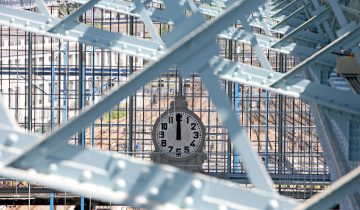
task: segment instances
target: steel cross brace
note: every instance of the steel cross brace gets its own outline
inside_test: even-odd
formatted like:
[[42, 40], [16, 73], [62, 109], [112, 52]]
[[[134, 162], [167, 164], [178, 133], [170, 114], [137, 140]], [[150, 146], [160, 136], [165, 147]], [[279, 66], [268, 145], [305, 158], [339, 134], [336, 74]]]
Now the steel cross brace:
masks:
[[148, 40], [138, 38], [131, 36], [116, 33], [91, 27], [81, 23], [75, 22], [65, 25], [63, 25], [64, 33], [55, 33], [48, 31], [61, 21], [60, 19], [47, 17], [36, 13], [18, 10], [3, 6], [0, 6], [0, 24], [3, 25], [20, 29], [43, 35], [59, 38], [69, 41], [73, 41], [92, 45], [96, 47], [109, 49], [116, 52], [120, 52], [149, 60], [153, 60], [162, 55], [164, 46], [158, 43]]
[[[107, 181], [112, 190], [101, 188], [93, 192], [94, 197], [101, 199], [106, 195], [109, 199], [117, 200], [119, 202], [125, 201], [138, 206], [158, 207], [165, 203], [158, 202], [141, 189], [136, 188], [129, 190], [132, 197], [128, 197], [128, 191], [121, 191], [128, 184], [118, 176], [115, 183], [113, 179], [126, 165], [127, 161], [121, 162], [117, 159], [115, 162], [99, 153], [82, 148], [73, 147], [67, 144], [67, 139], [78, 130], [85, 127], [104, 112], [110, 109], [121, 100], [145, 84], [176, 63], [188, 71], [183, 70], [181, 74], [188, 74], [198, 69], [203, 65], [193, 66], [194, 62], [201, 60], [206, 63], [210, 56], [216, 54], [217, 50], [210, 43], [215, 43], [216, 35], [239, 18], [239, 15], [255, 9], [254, 4], [241, 2], [211, 23], [203, 25], [172, 45], [167, 52], [145, 70], [138, 74], [90, 109], [84, 112], [63, 127], [58, 129], [47, 137], [38, 138], [24, 149], [25, 153], [18, 154], [11, 160], [1, 161], [6, 167], [2, 168], [1, 173], [6, 176], [13, 176], [40, 183], [48, 184], [62, 190], [63, 181], [68, 181], [73, 192], [85, 194], [100, 183]], [[271, 197], [253, 207], [260, 209], [280, 207], [282, 199], [272, 189], [272, 183], [263, 166], [255, 157], [252, 148], [242, 148], [245, 152], [243, 158], [250, 176], [249, 178], [258, 189]], [[244, 205], [252, 208], [245, 199], [239, 206], [235, 205], [238, 200], [238, 194], [231, 192], [223, 194], [217, 193], [222, 187], [218, 186], [213, 191], [209, 184], [207, 193], [202, 193], [202, 198], [209, 203], [222, 204], [226, 207], [232, 209], [242, 209]], [[184, 205], [195, 205], [193, 189], [184, 190], [188, 184], [182, 182], [174, 184], [181, 193], [176, 193], [177, 197], [172, 197], [170, 193], [164, 193], [171, 197], [159, 198], [174, 204], [183, 203], [182, 192], [186, 193]], [[141, 176], [138, 181], [143, 188], [150, 189], [150, 181], [140, 182], [144, 179], [152, 177], [146, 172], [143, 176], [138, 172], [132, 173]], [[294, 201], [286, 199], [284, 208], [290, 208], [294, 205]], [[159, 185], [167, 187], [167, 183], [161, 182], [162, 178], [150, 179], [160, 184]], [[192, 55], [199, 50], [206, 52], [200, 57]], [[197, 190], [202, 184], [201, 179], [193, 184]], [[173, 173], [180, 176], [174, 180], [187, 180], [178, 173]], [[53, 184], [47, 182], [49, 177], [54, 177]], [[156, 171], [163, 172], [156, 165], [152, 165]], [[156, 196], [159, 192], [159, 187], [152, 191]], [[216, 198], [210, 196], [212, 192], [216, 193]], [[209, 208], [204, 204], [198, 204], [202, 207]], [[23, 170], [31, 170], [26, 175]], [[224, 201], [223, 197], [230, 199], [230, 201]], [[194, 69], [184, 68], [191, 65]], [[93, 158], [99, 162], [92, 163]], [[5, 137], [7, 141], [13, 138]], [[248, 142], [246, 138], [240, 140]], [[104, 176], [111, 176], [103, 180]], [[222, 121], [228, 121], [225, 117]], [[175, 170], [169, 166], [170, 170]]]
[[278, 23], [273, 27], [276, 27], [276, 25], [282, 25], [286, 23], [292, 18], [293, 18], [298, 15], [302, 12], [304, 12], [304, 10], [306, 10], [312, 5], [309, 3], [308, 3], [304, 4], [304, 5], [300, 7], [289, 15], [280, 20], [279, 23]]
[[[97, 7], [114, 11], [121, 13], [139, 17], [139, 13], [138, 15], [135, 11], [134, 13], [135, 6], [133, 3], [121, 0], [102, 0], [94, 6]], [[203, 14], [210, 15], [208, 16], [216, 17], [220, 15], [224, 10], [222, 7], [215, 6], [211, 6], [206, 4], [198, 4], [198, 10]], [[148, 11], [149, 14], [153, 20], [160, 21], [166, 23], [173, 23], [173, 19], [172, 21], [167, 14], [162, 11], [157, 9], [151, 8], [149, 8]], [[88, 2], [90, 0], [70, 0], [73, 2], [84, 4]], [[192, 9], [187, 5], [183, 5], [183, 9]], [[162, 2], [161, 0], [160, 4], [164, 4], [163, 0]], [[175, 3], [175, 1], [172, 2]]]
[[[103, 0], [99, 2], [94, 6], [104, 9], [111, 10], [117, 12], [126, 14], [143, 19], [145, 18], [142, 16], [146, 14], [142, 13], [144, 14], [139, 14], [134, 4], [130, 2], [126, 2], [121, 0], [110, 1], [112, 0]], [[149, 14], [150, 18], [154, 21], [159, 21], [163, 23], [176, 24], [177, 25], [183, 22], [184, 17], [181, 18], [176, 20], [170, 16], [165, 12], [163, 10], [159, 10], [154, 8], [148, 8], [146, 12], [147, 13]], [[205, 12], [204, 11], [204, 7], [207, 5], [201, 4], [199, 6], [199, 11], [200, 13], [209, 15], [209, 13]], [[213, 16], [217, 17], [223, 10], [222, 8], [217, 8], [219, 9], [215, 12], [211, 13], [211, 16]], [[83, 4], [89, 1], [87, 0], [71, 0], [74, 2], [81, 3]], [[177, 30], [178, 32], [180, 31], [180, 35], [184, 35], [187, 33], [181, 32], [183, 30]], [[190, 8], [183, 5], [183, 9], [188, 9]], [[173, 3], [171, 0], [168, 4]], [[167, 39], [165, 35], [165, 42], [167, 42], [166, 39]], [[176, 25], [174, 29], [175, 31], [177, 27]], [[186, 24], [189, 25], [188, 21]], [[263, 24], [263, 21], [260, 22]], [[165, 2], [161, 2], [162, 4]], [[323, 39], [319, 39], [317, 40], [321, 40]], [[264, 25], [261, 26], [264, 27]], [[165, 43], [168, 44], [170, 43]]]
[[346, 33], [335, 40], [308, 58], [304, 60], [294, 68], [281, 76], [280, 78], [272, 83], [271, 86], [275, 87], [279, 87], [282, 85], [291, 84], [294, 77], [302, 71], [309, 67], [314, 63], [335, 50], [341, 49], [345, 50], [353, 48], [355, 46], [357, 46], [360, 40], [360, 26], [357, 26], [357, 27], [349, 32]]
[[301, 99], [309, 103], [315, 103], [331, 109], [355, 115], [360, 115], [360, 108], [358, 104], [360, 103], [360, 97], [357, 95], [350, 92], [346, 92], [335, 89], [306, 80], [301, 80], [293, 84], [279, 88], [272, 87], [271, 84], [279, 79], [283, 74], [278, 72], [270, 71], [266, 69], [245, 64], [238, 64], [232, 61], [223, 59], [216, 58], [212, 62], [211, 68], [214, 69], [215, 74], [219, 76], [222, 79], [256, 87], [292, 97]]
[[[53, 153], [47, 153], [48, 147], [37, 147], [37, 157], [27, 156], [26, 160], [5, 166], [0, 166], [2, 176], [11, 177], [42, 184], [60, 190], [88, 196], [104, 201], [120, 204], [126, 204], [153, 209], [217, 209], [221, 208], [232, 209], [242, 209], [246, 208], [257, 209], [268, 209], [274, 205], [282, 209], [293, 209], [296, 202], [280, 196], [276, 197], [271, 193], [260, 190], [243, 189], [237, 184], [198, 174], [187, 173], [173, 167], [145, 162], [114, 153], [96, 151], [71, 145], [67, 145]], [[11, 128], [7, 129], [0, 125], [0, 145], [6, 147], [0, 147], [0, 160], [7, 157], [11, 152], [16, 153], [22, 152], [21, 147], [25, 144], [35, 144], [37, 140], [30, 134]], [[257, 202], [253, 202], [255, 197]]]
[[[242, 204], [237, 204], [239, 197], [243, 195], [237, 191], [231, 191], [229, 186], [226, 185], [225, 189], [220, 186], [215, 186], [214, 188], [206, 187], [210, 191], [204, 194], [201, 190], [204, 185], [201, 178], [197, 180], [192, 181], [194, 175], [190, 175], [191, 179], [182, 176], [173, 168], [169, 167], [169, 170], [160, 170], [153, 165], [150, 165], [155, 167], [155, 171], [165, 172], [163, 174], [167, 174], [168, 171], [175, 170], [175, 175], [167, 175], [171, 178], [167, 178], [163, 183], [161, 178], [149, 176], [149, 172], [145, 168], [144, 175], [137, 179], [141, 185], [149, 189], [148, 193], [143, 191], [139, 192], [136, 187], [131, 191], [130, 195], [124, 190], [120, 190], [126, 188], [127, 184], [121, 177], [117, 177], [116, 182], [111, 182], [111, 190], [102, 188], [98, 188], [96, 192], [91, 192], [96, 194], [95, 197], [100, 198], [105, 194], [109, 199], [109, 194], [113, 193], [111, 198], [113, 198], [119, 202], [125, 200], [138, 206], [161, 207], [171, 207], [171, 204], [165, 204], [169, 203], [175, 204], [176, 207], [188, 208], [192, 208], [199, 204], [200, 207], [216, 207], [209, 205], [216, 202], [216, 206], [220, 208], [239, 209], [247, 207], [275, 209], [275, 208], [279, 208], [283, 201], [281, 197], [279, 198], [267, 189], [268, 184], [257, 187], [261, 189], [259, 194], [255, 194], [260, 198], [265, 200], [241, 200]], [[95, 157], [98, 157], [93, 150], [89, 153], [84, 152], [84, 153], [77, 148], [73, 149], [72, 146], [65, 144], [59, 145], [57, 141], [49, 141], [52, 138], [42, 138], [36, 140], [34, 144], [26, 148], [27, 153], [14, 161], [9, 161], [4, 163], [12, 163], [9, 165], [20, 167], [20, 169], [9, 168], [7, 167], [2, 168], [1, 173], [7, 174], [9, 176], [30, 177], [32, 178], [26, 180], [36, 181], [40, 183], [45, 183], [45, 180], [53, 182], [52, 186], [56, 185], [59, 189], [63, 189], [63, 183], [60, 181], [69, 181], [69, 184], [74, 192], [87, 193], [89, 188], [97, 187], [99, 185], [94, 185], [95, 181], [93, 179], [98, 180], [100, 174], [101, 176], [104, 172], [101, 167], [105, 164], [108, 172], [113, 172], [111, 168], [112, 168], [114, 162], [109, 159], [106, 159], [104, 154], [99, 152], [102, 158], [94, 158], [100, 162], [105, 158], [105, 163], [97, 163], [95, 167], [99, 167], [101, 168], [87, 167], [89, 165], [84, 164], [85, 160], [91, 160]], [[204, 52], [211, 52], [205, 55], [204, 60], [212, 53], [214, 49], [206, 47], [210, 39], [215, 39], [216, 34], [220, 32], [226, 25], [230, 25], [232, 20], [234, 22], [234, 10], [230, 10], [231, 14], [230, 16], [229, 13], [225, 14], [226, 18], [220, 17], [217, 22], [204, 26], [193, 33], [193, 34], [179, 42], [177, 42], [169, 49], [167, 54], [164, 55], [146, 70], [135, 77], [128, 83], [137, 83], [133, 81], [139, 82], [139, 78], [143, 82], [152, 77], [156, 77], [160, 73], [155, 70], [164, 69], [174, 63], [183, 63], [182, 66], [184, 70], [187, 65], [194, 64], [195, 60], [191, 59], [191, 55], [185, 56], [180, 56], [179, 52], [189, 49], [194, 49], [194, 43], [196, 43], [195, 49], [210, 49]], [[171, 197], [172, 194], [165, 190], [165, 194], [163, 200], [161, 200], [166, 202], [159, 202], [151, 197], [153, 195], [160, 195], [160, 187], [155, 187], [158, 186], [165, 186], [167, 189], [168, 183], [174, 182], [171, 180], [184, 180], [183, 182], [177, 182], [175, 186], [176, 189], [171, 188], [173, 191], [177, 190], [181, 193]], [[108, 108], [102, 102], [101, 106], [98, 106], [96, 111], [92, 113], [88, 111], [82, 114], [82, 118], [80, 126], [85, 127], [86, 122], [90, 122]], [[231, 111], [227, 111], [226, 105], [222, 104], [224, 100], [221, 101], [217, 100], [217, 104], [221, 110], [221, 116], [226, 119], [222, 120], [227, 121], [227, 116], [233, 116], [228, 124], [236, 120], [236, 119]], [[255, 169], [254, 171], [254, 165], [249, 167], [249, 175], [254, 174], [249, 178], [253, 179], [255, 185], [261, 184], [261, 175], [257, 174]], [[114, 156], [116, 164], [116, 174], [124, 168], [124, 161], [125, 163], [125, 168], [128, 166], [126, 161], [122, 158], [117, 159]], [[56, 145], [69, 152], [69, 156], [64, 157], [58, 156], [57, 152], [51, 149]], [[30, 165], [36, 163], [34, 162], [26, 164], [27, 156], [34, 159], [38, 158], [39, 162], [45, 161], [43, 165]], [[15, 135], [5, 135], [5, 142], [16, 143], [17, 141]], [[195, 204], [193, 197], [198, 198], [193, 192], [197, 190], [203, 195], [200, 202]], [[286, 204], [284, 204], [289, 206], [281, 206], [281, 208], [290, 209], [294, 204], [292, 200], [287, 200]], [[62, 133], [67, 135], [71, 135], [71, 129], [65, 132], [64, 127], [57, 130], [57, 133]], [[65, 171], [71, 170], [73, 172], [62, 174], [59, 176], [55, 175], [60, 171], [59, 166]], [[45, 164], [49, 160], [61, 162], [60, 166], [56, 164], [51, 165], [51, 163], [48, 165]], [[215, 95], [219, 95], [224, 97], [223, 93], [213, 87], [212, 86]], [[132, 84], [120, 88], [131, 87], [131, 92], [136, 90], [136, 85]], [[48, 173], [40, 173], [35, 170], [31, 170], [31, 166], [38, 167], [40, 172], [46, 171]], [[152, 188], [150, 187], [150, 183], [154, 183], [157, 181], [162, 183]], [[209, 77], [207, 81], [214, 81], [210, 83], [206, 83], [212, 85], [215, 80], [213, 76], [207, 76]], [[220, 195], [216, 193], [223, 190], [227, 192], [229, 190], [230, 195], [223, 193]], [[29, 174], [24, 173], [21, 167], [29, 170]], [[74, 174], [75, 178], [71, 176], [66, 178], [60, 178], [70, 174]], [[262, 206], [251, 206], [257, 202], [261, 203]], [[50, 144], [42, 144], [43, 140], [48, 140]], [[121, 94], [117, 96], [119, 100], [124, 97]], [[248, 164], [254, 163], [254, 161], [244, 161]], [[243, 13], [246, 13], [249, 8], [245, 7]], [[200, 69], [203, 63], [198, 66], [194, 69]], [[63, 136], [63, 139], [58, 139], [62, 142], [67, 138]], [[204, 200], [210, 204], [206, 204], [200, 203]], [[214, 35], [207, 39], [205, 38], [210, 34]], [[67, 161], [69, 157], [73, 157], [72, 161]], [[204, 183], [211, 183], [211, 181], [205, 180]], [[49, 176], [48, 171], [55, 174]], [[151, 178], [150, 181], [143, 178], [144, 176], [147, 178]], [[216, 195], [214, 196], [210, 196], [213, 191]], [[60, 150], [60, 155], [65, 153]], [[185, 180], [190, 180], [193, 182], [186, 182]], [[91, 151], [86, 149], [80, 148], [86, 151]], [[42, 158], [48, 156], [53, 158]], [[247, 155], [245, 159], [252, 156]], [[136, 167], [134, 168], [139, 168], [139, 165], [135, 165]], [[232, 131], [237, 130], [232, 127]], [[135, 173], [139, 176], [139, 171]], [[207, 73], [203, 73], [203, 75], [208, 75]], [[266, 179], [262, 181], [267, 183]], [[224, 197], [229, 200], [223, 200]], [[223, 205], [218, 205], [219, 203], [223, 203]], [[195, 57], [197, 61], [199, 57]], [[265, 192], [265, 195], [260, 193]], [[51, 156], [53, 153], [55, 157]], [[79, 162], [82, 164], [75, 164]], [[241, 11], [237, 11], [237, 12], [241, 13]], [[107, 181], [110, 179], [104, 179]], [[146, 180], [143, 183], [142, 180]], [[244, 198], [248, 198], [245, 195]], [[114, 94], [110, 96], [115, 96]]]
[[[334, 109], [321, 105], [322, 109], [321, 107], [322, 112], [327, 112], [331, 113], [329, 117], [330, 121], [332, 117], [333, 118], [337, 120], [337, 124], [342, 124], [339, 126], [343, 126], [343, 124], [349, 123], [349, 118], [346, 122], [346, 120], [342, 120], [338, 119], [344, 116], [354, 117], [354, 118], [359, 116], [359, 114], [354, 112], [352, 116], [350, 112], [344, 112], [337, 109], [338, 108]], [[333, 91], [334, 92], [338, 92], [335, 94], [337, 94], [336, 98], [338, 98], [337, 101], [338, 101], [342, 100], [347, 101], [340, 106], [347, 107], [348, 103], [347, 102], [351, 101], [353, 98], [349, 95], [345, 98], [340, 99], [340, 94], [343, 94], [344, 92], [332, 89], [327, 87], [328, 91], [328, 93], [327, 94], [326, 90], [319, 91], [319, 94], [315, 97], [321, 97], [324, 101], [326, 104], [326, 100], [330, 98]], [[351, 27], [345, 22], [347, 21], [338, 21], [343, 23], [342, 26], [340, 33], [338, 31], [338, 36], [344, 35], [344, 32], [348, 32], [353, 30], [352, 29], [357, 26], [356, 25]], [[360, 50], [359, 49], [357, 45], [359, 41], [358, 39], [353, 40], [354, 42], [353, 44], [351, 40], [352, 39], [350, 39], [343, 44], [348, 45], [343, 49], [351, 49], [351, 47], [354, 53], [354, 48], [351, 46], [355, 46], [355, 50]], [[324, 201], [325, 202], [320, 202], [313, 200], [315, 204], [316, 203], [322, 203], [318, 205], [314, 205], [318, 207], [310, 207], [310, 205], [306, 208], [314, 209], [318, 209], [319, 206], [325, 207], [335, 203], [335, 201], [330, 199], [324, 199], [328, 201], [330, 200], [332, 201], [327, 203]], [[351, 205], [352, 204], [353, 205], [358, 205], [358, 201], [356, 201], [358, 198], [349, 195], [348, 199], [352, 199]], [[334, 162], [337, 164], [342, 165], [347, 165], [347, 163], [341, 164], [342, 162], [338, 160], [339, 156], [334, 156], [335, 160]], [[314, 106], [318, 106], [321, 104], [317, 104], [316, 100], [312, 99], [308, 101], [308, 102]], [[313, 92], [317, 92], [317, 88], [315, 87], [313, 88], [308, 88]], [[340, 171], [338, 174], [340, 176], [344, 174], [344, 171]], [[337, 118], [333, 116], [333, 113], [337, 113], [334, 115], [341, 115], [341, 117], [338, 116]], [[331, 98], [328, 102], [330, 105], [333, 101]], [[353, 209], [359, 209], [359, 205], [354, 208], [353, 206]], [[315, 71], [319, 70], [315, 68], [311, 68]], [[348, 187], [344, 186], [345, 189], [341, 189], [340, 191], [344, 190]], [[296, 85], [294, 80], [294, 82], [289, 82], [295, 85]], [[336, 147], [334, 149], [338, 150], [340, 148]], [[324, 86], [320, 86], [318, 87], [324, 88]], [[354, 97], [359, 97], [356, 95], [354, 95]], [[322, 140], [322, 145], [324, 141], [326, 140]], [[358, 184], [357, 189], [356, 186], [354, 186], [357, 190], [358, 188]], [[326, 26], [325, 25], [326, 21], [324, 24], [324, 28]], [[343, 134], [346, 136], [348, 133]], [[340, 195], [344, 197], [344, 194]], [[344, 124], [345, 128], [347, 127]], [[290, 88], [290, 86], [286, 87]], [[305, 208], [304, 206], [301, 207]], [[315, 55], [314, 58], [316, 57]], [[340, 198], [335, 198], [338, 199]]]
[[272, 14], [272, 18], [275, 18], [281, 15], [283, 15], [284, 11], [285, 13], [287, 12], [291, 14], [292, 13], [296, 10], [298, 4], [302, 2], [300, 1], [293, 1], [291, 2], [285, 6], [280, 9], [276, 11]]

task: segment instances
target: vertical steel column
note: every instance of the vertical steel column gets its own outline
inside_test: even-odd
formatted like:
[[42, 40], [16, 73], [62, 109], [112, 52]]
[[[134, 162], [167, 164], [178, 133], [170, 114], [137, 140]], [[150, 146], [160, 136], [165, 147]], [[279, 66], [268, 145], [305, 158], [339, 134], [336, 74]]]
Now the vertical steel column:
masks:
[[[28, 76], [28, 91], [27, 89], [28, 95], [28, 110], [27, 128], [31, 133], [32, 129], [32, 34], [30, 31], [28, 34]], [[28, 192], [29, 196], [28, 203], [28, 207], [30, 210], [30, 203], [31, 205], [30, 196], [30, 191], [31, 187], [29, 182], [28, 184]]]
[[[51, 130], [53, 130], [55, 123], [55, 114], [54, 110], [55, 96], [55, 56], [53, 52], [50, 53], [52, 53], [51, 62], [51, 93], [50, 112], [50, 124]], [[50, 210], [54, 210], [54, 193], [50, 193]], [[52, 38], [51, 40], [51, 51], [52, 49]]]
[[63, 80], [63, 95], [64, 93], [63, 100], [63, 123], [66, 123], [67, 121], [67, 75], [68, 67], [67, 58], [69, 45], [67, 44], [65, 48], [64, 47], [63, 58], [64, 71]]
[[[240, 83], [235, 83], [234, 92], [235, 101], [234, 102], [234, 108], [235, 112], [239, 115], [240, 108], [239, 110], [240, 103], [240, 99], [241, 87], [239, 84]], [[234, 173], [238, 173], [240, 172], [239, 167], [240, 164], [239, 155], [235, 150], [234, 152]], [[239, 45], [237, 48], [236, 54], [237, 52], [237, 62], [240, 63], [241, 63], [241, 56], [240, 58], [241, 49]], [[240, 117], [239, 118], [240, 120]]]
[[178, 72], [178, 80], [179, 78], [178, 87], [179, 85], [178, 89], [178, 93], [179, 95], [183, 95], [183, 87], [182, 78], [180, 74]]
[[266, 108], [265, 123], [265, 165], [267, 170], [268, 168], [268, 161], [269, 163], [268, 156], [269, 139], [268, 137], [269, 135], [268, 132], [269, 128], [269, 124], [268, 120], [269, 121], [268, 117], [269, 113], [269, 93], [270, 92], [266, 91], [266, 99], [265, 104]]
[[[79, 43], [79, 50], [78, 63], [79, 79], [78, 83], [79, 89], [78, 88], [79, 97], [78, 95], [79, 112], [81, 109], [82, 111], [85, 106], [85, 78], [86, 80], [85, 74], [85, 70], [83, 60], [83, 44]], [[79, 132], [78, 137], [78, 145], [82, 146], [80, 147], [85, 147], [85, 130], [83, 129]], [[81, 210], [84, 210], [84, 198], [82, 195], [80, 199], [81, 201]], [[79, 22], [81, 22], [83, 21], [83, 17], [81, 15], [79, 18]]]
[[[133, 101], [134, 99], [132, 94], [129, 98], [129, 104], [128, 108], [129, 118], [129, 128], [128, 132], [129, 134], [127, 151], [130, 156], [132, 156], [133, 146], [133, 106]], [[134, 34], [134, 17], [132, 16], [130, 16], [130, 23], [129, 21], [130, 26], [129, 31], [129, 35], [133, 36]], [[134, 60], [133, 56], [129, 56], [129, 71], [130, 75], [133, 73], [134, 69]], [[135, 95], [136, 97], [136, 92]]]
[[54, 193], [50, 193], [50, 210], [54, 210]]
[[28, 79], [27, 77], [28, 85], [28, 91], [27, 89], [28, 97], [28, 110], [27, 128], [31, 133], [32, 129], [32, 34], [30, 31], [28, 34], [28, 67], [27, 65], [28, 73]]
[[[284, 151], [283, 144], [284, 140], [283, 123], [285, 119], [284, 118], [284, 96], [282, 95], [278, 95], [278, 120], [278, 155], [278, 174], [282, 174], [283, 173], [284, 155]], [[281, 52], [279, 55], [279, 72], [284, 73], [284, 56]], [[281, 185], [279, 185], [279, 193], [281, 190]]]
[[[92, 106], [93, 106], [95, 102], [95, 48], [93, 45], [92, 50], [92, 75], [92, 99], [91, 97], [92, 104], [91, 102]], [[91, 147], [94, 147], [95, 143], [95, 138], [94, 140], [95, 132], [95, 126], [93, 122], [91, 125]]]
[[[79, 54], [78, 59], [79, 57], [78, 64], [78, 71], [79, 75], [78, 88], [79, 86], [78, 93], [78, 109], [81, 110], [84, 108], [85, 104], [84, 98], [85, 94], [85, 71], [83, 61], [83, 44], [80, 44], [79, 42]], [[79, 132], [78, 137], [78, 145], [85, 146], [84, 137], [84, 129], [83, 129]]]
[[[268, 171], [269, 157], [268, 153], [269, 143], [269, 117], [269, 92], [270, 91], [266, 90], [266, 99], [265, 104], [266, 108], [265, 123], [265, 166]], [[270, 62], [270, 51], [268, 51], [267, 61], [268, 59]]]
[[[228, 142], [227, 153], [227, 172], [230, 176], [231, 170], [231, 153], [232, 149], [231, 144], [231, 139], [229, 135], [228, 134], [228, 139], [227, 144]], [[232, 44], [232, 40], [228, 40], [228, 59], [231, 60], [232, 60], [233, 56], [232, 49], [233, 51]], [[233, 83], [230, 81], [227, 82], [228, 88], [228, 97], [230, 102], [232, 102], [232, 95], [233, 91], [232, 87]]]

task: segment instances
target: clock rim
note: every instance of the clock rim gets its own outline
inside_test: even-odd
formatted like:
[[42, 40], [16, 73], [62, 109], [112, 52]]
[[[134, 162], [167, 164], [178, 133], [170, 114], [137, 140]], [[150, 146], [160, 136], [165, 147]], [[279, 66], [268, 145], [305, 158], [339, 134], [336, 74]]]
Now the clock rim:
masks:
[[[155, 147], [155, 152], [159, 152], [159, 154], [163, 157], [172, 161], [181, 161], [193, 159], [201, 151], [203, 151], [203, 149], [205, 142], [206, 131], [202, 121], [201, 120], [195, 113], [188, 109], [184, 108], [177, 108], [170, 110], [170, 109], [162, 113], [157, 119], [154, 124], [152, 128], [152, 140]], [[162, 151], [157, 143], [156, 138], [156, 129], [162, 118], [167, 115], [168, 115], [175, 112], [185, 112], [193, 117], [198, 121], [201, 128], [203, 132], [201, 133], [203, 134], [201, 139], [200, 140], [200, 144], [198, 148], [190, 155], [186, 157], [180, 157], [178, 158], [170, 156], [166, 153]]]

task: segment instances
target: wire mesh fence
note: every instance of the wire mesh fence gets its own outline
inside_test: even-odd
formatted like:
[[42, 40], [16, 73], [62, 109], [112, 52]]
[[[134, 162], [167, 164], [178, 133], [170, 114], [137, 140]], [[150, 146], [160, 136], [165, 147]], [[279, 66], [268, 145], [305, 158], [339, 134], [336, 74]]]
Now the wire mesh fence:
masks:
[[[65, 123], [80, 112], [84, 107], [94, 105], [105, 94], [125, 82], [133, 72], [141, 71], [147, 63], [142, 58], [129, 57], [124, 54], [34, 34], [30, 36], [27, 32], [6, 27], [1, 27], [0, 32], [1, 41], [0, 52], [0, 89], [4, 100], [8, 103], [11, 113], [22, 127], [34, 132], [47, 133], [57, 126]], [[131, 155], [137, 158], [150, 160], [150, 155], [154, 148], [151, 137], [152, 127], [157, 118], [168, 109], [172, 100], [181, 91], [185, 97], [191, 110], [200, 117], [206, 128], [206, 140], [204, 150], [208, 157], [203, 166], [204, 172], [214, 176], [225, 178], [251, 186], [247, 181], [246, 172], [239, 154], [234, 153], [232, 146], [228, 143], [229, 137], [218, 116], [217, 112], [199, 75], [195, 74], [187, 78], [179, 78], [179, 69], [174, 68], [166, 71], [125, 100], [121, 102], [68, 141], [73, 144]], [[283, 194], [298, 198], [307, 198], [325, 187], [329, 180], [329, 174], [316, 133], [316, 129], [308, 106], [300, 100], [283, 96], [257, 88], [224, 81], [220, 82], [239, 117], [240, 123], [246, 128], [253, 147], [259, 154], [275, 183], [278, 190]], [[149, 40], [150, 36], [142, 22], [135, 18], [132, 24], [129, 16], [100, 9], [93, 9], [85, 14], [83, 18], [85, 24], [114, 32], [130, 33], [130, 27], [136, 36]], [[219, 56], [256, 66], [260, 65], [253, 48], [249, 45], [219, 38], [218, 42], [222, 49]], [[296, 64], [293, 57], [267, 50], [266, 54], [274, 70], [284, 72]], [[53, 16], [66, 15], [66, 10], [60, 6], [53, 6], [49, 8]], [[166, 32], [167, 25], [156, 24], [160, 34]], [[2, 181], [3, 186], [14, 187], [13, 180]], [[33, 53], [29, 61], [29, 51]], [[29, 95], [33, 96], [29, 102]], [[30, 85], [29, 76], [32, 81]]]

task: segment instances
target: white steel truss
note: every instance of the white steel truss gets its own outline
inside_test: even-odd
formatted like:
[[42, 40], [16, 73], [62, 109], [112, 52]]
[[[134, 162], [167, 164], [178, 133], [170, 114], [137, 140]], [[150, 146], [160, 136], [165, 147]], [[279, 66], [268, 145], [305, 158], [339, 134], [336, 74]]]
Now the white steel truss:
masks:
[[[123, 203], [151, 209], [327, 209], [346, 197], [353, 210], [360, 206], [354, 195], [347, 196], [360, 187], [360, 172], [358, 167], [345, 176], [350, 170], [345, 157], [338, 160], [333, 156], [334, 165], [345, 165], [336, 169], [338, 180], [333, 186], [302, 204], [295, 200], [281, 196], [273, 190], [273, 183], [258, 156], [252, 149], [245, 130], [240, 124], [217, 80], [219, 78], [254, 86], [277, 93], [303, 99], [319, 111], [318, 122], [321, 131], [321, 116], [325, 115], [335, 121], [344, 122], [355, 119], [360, 119], [360, 96], [349, 92], [345, 93], [317, 82], [310, 76], [334, 67], [334, 57], [331, 53], [335, 50], [350, 50], [360, 62], [359, 43], [359, 23], [355, 21], [349, 22], [344, 14], [344, 5], [334, 0], [329, 0], [324, 3], [314, 0], [310, 1], [284, 0], [272, 1], [252, 0], [233, 1], [219, 0], [196, 1], [188, 0], [177, 1], [169, 0], [135, 0], [131, 2], [119, 0], [73, 0], [84, 5], [65, 18], [59, 19], [50, 16], [43, 1], [37, 0], [38, 13], [0, 6], [0, 24], [44, 35], [82, 43], [142, 58], [151, 61], [150, 65], [142, 71], [134, 74], [126, 83], [110, 93], [99, 102], [47, 136], [32, 135], [18, 128], [8, 116], [5, 108], [0, 105], [0, 175], [38, 183], [57, 189], [116, 203]], [[168, 69], [173, 66], [179, 67], [182, 77], [199, 72], [207, 88], [224, 124], [227, 128], [233, 145], [244, 161], [253, 189], [242, 188], [236, 184], [202, 175], [185, 172], [173, 167], [145, 162], [116, 154], [97, 151], [67, 144], [68, 139], [124, 99]], [[153, 40], [147, 40], [94, 28], [75, 20], [93, 6], [111, 10], [141, 18]], [[262, 67], [253, 67], [217, 57], [219, 50], [215, 40], [219, 37], [249, 43], [253, 45]], [[269, 49], [296, 56], [301, 62], [292, 70], [287, 73], [280, 73], [273, 71], [262, 50]], [[152, 20], [172, 24], [172, 31], [162, 39], [157, 33]], [[330, 28], [329, 23], [334, 14], [338, 22], [338, 28]], [[250, 26], [263, 28], [266, 34], [254, 34]], [[295, 76], [304, 71], [308, 72], [308, 79], [299, 79]], [[152, 7], [152, 2], [166, 6], [164, 10]], [[274, 38], [271, 33], [286, 34], [283, 38]], [[212, 21], [205, 21], [203, 14], [215, 17]], [[243, 29], [229, 27], [238, 22], [242, 25]], [[329, 143], [329, 138], [322, 136], [324, 144]], [[331, 144], [323, 150], [332, 151]], [[190, 12], [192, 16], [185, 16], [185, 11]]]

